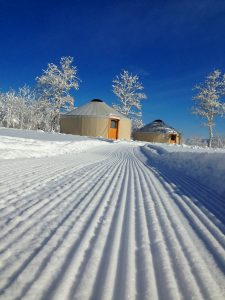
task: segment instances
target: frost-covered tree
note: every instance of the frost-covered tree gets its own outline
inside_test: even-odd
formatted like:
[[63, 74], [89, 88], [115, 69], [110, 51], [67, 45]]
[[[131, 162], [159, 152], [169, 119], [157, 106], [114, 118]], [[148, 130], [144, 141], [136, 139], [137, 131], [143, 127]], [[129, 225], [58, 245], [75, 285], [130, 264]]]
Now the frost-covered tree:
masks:
[[3, 126], [3, 120], [5, 111], [4, 102], [4, 98], [3, 93], [0, 93], [0, 126]]
[[203, 125], [207, 126], [209, 131], [209, 139], [208, 146], [211, 147], [213, 138], [213, 129], [215, 125], [215, 117], [219, 115], [223, 115], [225, 111], [225, 105], [220, 101], [225, 94], [225, 75], [222, 75], [221, 71], [216, 70], [209, 74], [206, 78], [205, 82], [201, 84], [196, 86], [195, 88], [198, 92], [196, 96], [192, 97], [195, 102], [195, 107], [193, 107], [193, 113], [207, 120]]
[[15, 91], [14, 90], [10, 90], [10, 91], [1, 94], [1, 110], [0, 114], [1, 118], [1, 125], [6, 127], [8, 128], [10, 127], [15, 128], [18, 126], [19, 122], [19, 117], [18, 110], [20, 105], [18, 97]]
[[20, 87], [17, 96], [19, 104], [18, 109], [19, 127], [19, 128], [30, 129], [34, 129], [33, 118], [32, 119], [34, 107], [33, 109], [33, 107], [36, 100], [36, 96], [35, 93], [29, 86], [26, 85], [21, 88]]
[[36, 129], [35, 123], [34, 125], [33, 120], [33, 115], [35, 111], [36, 96], [34, 92], [31, 88], [25, 85], [25, 86], [21, 88], [20, 87], [18, 91], [12, 90], [0, 94], [0, 125], [6, 127], [25, 129]]
[[4, 93], [0, 93], [0, 126], [11, 128], [28, 129], [33, 129], [35, 130], [40, 129], [46, 131], [51, 131], [51, 122], [53, 117], [54, 111], [52, 104], [48, 102], [37, 96], [37, 94], [29, 87], [25, 85], [24, 87], [18, 89], [18, 91], [14, 90], [11, 90]]
[[36, 78], [40, 94], [41, 100], [50, 103], [52, 108], [51, 115], [51, 131], [59, 131], [59, 120], [61, 111], [71, 109], [74, 105], [74, 100], [69, 93], [72, 88], [77, 90], [79, 87], [79, 79], [77, 76], [77, 67], [72, 65], [73, 61], [73, 57], [62, 57], [60, 60], [60, 67], [52, 63], [48, 64], [47, 70], [43, 70], [43, 74], [39, 77]]
[[38, 100], [34, 102], [32, 108], [32, 129], [36, 129], [46, 131], [50, 131], [52, 130], [51, 126], [52, 114], [53, 111], [51, 105], [50, 107], [49, 103], [41, 99], [36, 99]]
[[144, 88], [142, 84], [139, 81], [139, 76], [130, 74], [128, 71], [124, 70], [121, 74], [114, 79], [112, 85], [113, 89], [113, 93], [118, 97], [119, 103], [112, 105], [115, 109], [131, 119], [132, 121], [132, 126], [134, 130], [143, 126], [142, 117], [142, 110], [141, 100], [146, 99], [146, 95], [142, 92]]

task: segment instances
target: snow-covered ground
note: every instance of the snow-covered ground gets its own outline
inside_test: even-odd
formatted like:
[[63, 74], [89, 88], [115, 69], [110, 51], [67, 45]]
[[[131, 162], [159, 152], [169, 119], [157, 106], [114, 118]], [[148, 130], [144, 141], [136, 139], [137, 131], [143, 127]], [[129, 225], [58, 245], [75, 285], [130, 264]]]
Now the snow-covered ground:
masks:
[[224, 160], [225, 152], [202, 149], [155, 144], [128, 142], [111, 142], [83, 137], [18, 130], [0, 129], [0, 291], [0, 299], [116, 299], [151, 299], [155, 300], [198, 299], [225, 299], [225, 198], [221, 181], [224, 177]]
[[211, 149], [207, 147], [203, 148], [195, 146], [179, 145], [153, 144], [146, 144], [143, 150], [149, 157], [152, 160], [156, 163], [159, 163], [171, 171], [175, 170], [179, 172], [184, 175], [185, 174], [195, 179], [199, 182], [208, 186], [213, 190], [222, 195], [225, 195], [225, 149]]
[[68, 153], [77, 153], [81, 152], [86, 151], [91, 148], [105, 144], [106, 145], [110, 143], [102, 140], [93, 139], [86, 137], [76, 136], [63, 134], [53, 133], [45, 133], [41, 131], [23, 130], [0, 128], [0, 159], [9, 159], [35, 157], [47, 157], [54, 156], [63, 154]]

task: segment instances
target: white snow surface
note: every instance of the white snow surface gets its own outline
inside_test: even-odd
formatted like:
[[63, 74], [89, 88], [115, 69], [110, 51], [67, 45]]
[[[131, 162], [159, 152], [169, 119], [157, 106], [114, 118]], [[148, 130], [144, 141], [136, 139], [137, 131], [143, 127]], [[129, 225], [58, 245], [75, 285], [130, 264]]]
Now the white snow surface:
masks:
[[105, 144], [106, 145], [110, 143], [108, 142], [96, 139], [92, 139], [87, 137], [76, 136], [56, 133], [45, 133], [41, 131], [23, 130], [0, 128], [0, 159], [7, 159], [24, 158], [33, 157], [33, 158], [59, 155], [67, 153], [75, 153], [86, 151], [91, 148]]
[[215, 149], [206, 147], [204, 148], [196, 146], [178, 145], [172, 145], [152, 143], [147, 143], [145, 148], [151, 157], [151, 159], [163, 165], [171, 170], [175, 170], [187, 175], [195, 179], [199, 182], [208, 186], [222, 195], [225, 195], [225, 149], [221, 149], [219, 148]]
[[[170, 300], [182, 299], [213, 300], [225, 299], [225, 198], [216, 171], [223, 177], [225, 152], [191, 147], [120, 141], [115, 142], [84, 137], [20, 130], [0, 129], [1, 156], [0, 154], [0, 298], [8, 300], [20, 299], [31, 300], [103, 299]], [[213, 189], [211, 184], [204, 182], [203, 177], [209, 177], [209, 173], [214, 178]], [[38, 148], [46, 154], [38, 158]], [[60, 145], [64, 148], [63, 152], [59, 151]], [[197, 169], [191, 173], [192, 168]]]

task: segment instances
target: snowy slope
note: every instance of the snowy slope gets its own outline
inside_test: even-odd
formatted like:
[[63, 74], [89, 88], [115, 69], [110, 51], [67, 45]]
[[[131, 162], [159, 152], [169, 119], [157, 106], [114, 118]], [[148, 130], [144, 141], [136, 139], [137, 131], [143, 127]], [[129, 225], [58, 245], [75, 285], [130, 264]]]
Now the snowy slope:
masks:
[[175, 170], [181, 173], [181, 174], [185, 174], [193, 178], [199, 182], [210, 187], [213, 191], [214, 190], [222, 195], [225, 195], [225, 149], [214, 149], [197, 147], [182, 145], [151, 144], [147, 143], [143, 150], [150, 159], [157, 163], [164, 165], [164, 167], [171, 170], [171, 171]]
[[[0, 299], [61, 299], [151, 299], [155, 300], [194, 299], [225, 299], [225, 208], [224, 197], [212, 191], [210, 187], [204, 185], [176, 169], [165, 168], [163, 159], [155, 160], [153, 154], [158, 157], [164, 157], [159, 153], [166, 152], [160, 146], [147, 144], [140, 147], [138, 143], [127, 143], [123, 142], [111, 143], [98, 141], [102, 146], [86, 148], [85, 152], [73, 152], [41, 158], [19, 158], [19, 154], [13, 159], [0, 159]], [[28, 150], [30, 146], [18, 138], [17, 143]], [[79, 141], [72, 137], [78, 144], [83, 142], [83, 138]]]
[[41, 131], [23, 130], [0, 128], [0, 159], [10, 159], [32, 157], [41, 157], [61, 155], [67, 153], [77, 153], [85, 151], [88, 149], [105, 144], [106, 145], [110, 143], [103, 141], [96, 139], [85, 137], [69, 135], [54, 133], [45, 133]]

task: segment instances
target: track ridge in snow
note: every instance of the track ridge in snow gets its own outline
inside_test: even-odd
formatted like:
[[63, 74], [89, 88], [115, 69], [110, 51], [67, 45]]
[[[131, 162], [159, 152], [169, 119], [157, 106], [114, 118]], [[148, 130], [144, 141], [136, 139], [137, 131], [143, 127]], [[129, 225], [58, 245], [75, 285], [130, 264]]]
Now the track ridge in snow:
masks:
[[[176, 172], [172, 173], [151, 162], [143, 163], [140, 150], [136, 145], [116, 144], [111, 147], [102, 147], [77, 156], [69, 155], [45, 159], [16, 161], [0, 176], [2, 188], [0, 193], [1, 199], [0, 216], [1, 220], [0, 243], [0, 299], [40, 299], [44, 300], [79, 299], [134, 299], [153, 300], [196, 299], [205, 300], [224, 299], [225, 273], [224, 265], [225, 255], [225, 238], [218, 211], [224, 206], [220, 201], [213, 207], [213, 199], [209, 199], [210, 204], [218, 214], [210, 215], [209, 209], [197, 204], [198, 196], [194, 189], [199, 188], [200, 196], [207, 195], [207, 188]], [[17, 179], [15, 185], [11, 181]]]
[[191, 198], [193, 203], [201, 209], [205, 211], [208, 216], [209, 217], [216, 222], [216, 223], [221, 229], [225, 234], [225, 201], [224, 197], [218, 194], [214, 191], [204, 185], [199, 183], [197, 180], [192, 178], [177, 171], [173, 172], [174, 171], [169, 170], [161, 164], [156, 162], [152, 158], [149, 162], [149, 158], [148, 151], [142, 146], [138, 152], [145, 156], [147, 160], [146, 166], [151, 168], [152, 170], [156, 170], [156, 175], [162, 178], [162, 181], [166, 181], [173, 185], [176, 189], [176, 193], [187, 196]]

